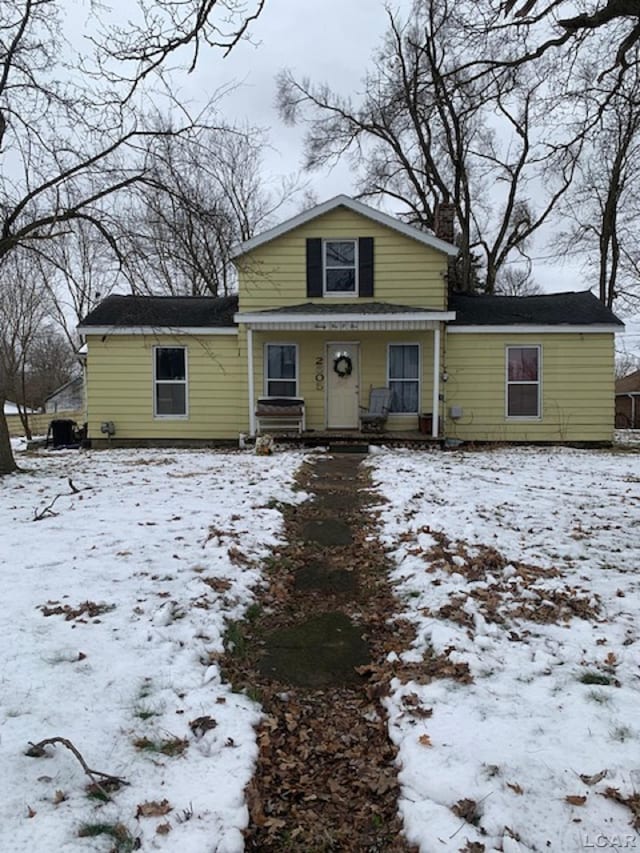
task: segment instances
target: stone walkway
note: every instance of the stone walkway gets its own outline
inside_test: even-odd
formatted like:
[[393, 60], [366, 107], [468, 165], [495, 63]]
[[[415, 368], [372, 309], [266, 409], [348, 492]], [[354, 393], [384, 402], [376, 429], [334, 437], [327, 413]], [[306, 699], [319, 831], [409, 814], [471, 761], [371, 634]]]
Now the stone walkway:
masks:
[[406, 626], [388, 621], [396, 607], [386, 579], [388, 563], [377, 537], [375, 517], [366, 507], [375, 499], [362, 455], [319, 456], [304, 468], [298, 482], [312, 496], [301, 505], [284, 507], [287, 545], [276, 551], [266, 567], [270, 584], [260, 598], [260, 614], [244, 626], [242, 650], [227, 656], [225, 672], [237, 688], [246, 690], [262, 704], [266, 717], [258, 735], [260, 752], [255, 776], [249, 790], [250, 824], [245, 849], [259, 851], [405, 851], [409, 849], [400, 834], [401, 827], [396, 814], [398, 793], [394, 749], [387, 737], [386, 719], [379, 699], [386, 689], [379, 676], [389, 651], [405, 649], [410, 640]]

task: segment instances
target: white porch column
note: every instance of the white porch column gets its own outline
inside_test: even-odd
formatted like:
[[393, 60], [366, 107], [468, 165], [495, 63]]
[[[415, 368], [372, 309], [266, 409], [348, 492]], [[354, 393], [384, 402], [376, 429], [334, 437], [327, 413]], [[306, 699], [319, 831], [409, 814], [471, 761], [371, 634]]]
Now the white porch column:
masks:
[[249, 422], [250, 436], [254, 437], [256, 433], [255, 414], [255, 399], [254, 376], [253, 334], [252, 327], [247, 327], [247, 351], [248, 373], [248, 394], [249, 416]]
[[433, 377], [432, 423], [432, 438], [438, 438], [440, 402], [440, 334], [440, 323], [437, 323], [434, 329]]

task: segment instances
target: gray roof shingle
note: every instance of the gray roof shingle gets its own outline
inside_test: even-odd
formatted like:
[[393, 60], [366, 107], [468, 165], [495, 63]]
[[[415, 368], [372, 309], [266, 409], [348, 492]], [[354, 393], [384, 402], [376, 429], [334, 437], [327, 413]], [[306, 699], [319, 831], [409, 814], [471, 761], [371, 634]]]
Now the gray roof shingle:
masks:
[[216, 297], [196, 296], [192, 297], [115, 295], [109, 295], [80, 322], [80, 327], [118, 327], [197, 328], [234, 327], [233, 315], [238, 311], [238, 295]]
[[519, 297], [478, 294], [456, 293], [451, 296], [449, 302], [449, 309], [456, 312], [456, 319], [451, 325], [582, 325], [615, 325], [624, 326], [622, 322], [589, 291]]

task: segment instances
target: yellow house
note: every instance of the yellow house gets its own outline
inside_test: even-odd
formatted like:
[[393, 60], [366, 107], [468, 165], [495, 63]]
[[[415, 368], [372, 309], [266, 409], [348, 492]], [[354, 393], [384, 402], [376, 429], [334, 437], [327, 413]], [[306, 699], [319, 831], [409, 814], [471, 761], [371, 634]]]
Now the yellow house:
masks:
[[357, 435], [373, 388], [387, 388], [390, 408], [384, 427], [385, 432], [474, 441], [610, 442], [614, 423], [614, 333], [623, 329], [622, 323], [589, 292], [530, 297], [448, 294], [447, 269], [457, 251], [452, 244], [346, 196], [337, 196], [243, 243], [235, 252], [239, 295], [220, 298], [109, 296], [78, 327], [87, 342], [87, 411], [90, 439], [95, 443], [192, 443], [237, 440], [240, 433], [255, 435], [269, 412], [296, 415], [289, 425], [276, 413], [272, 427], [295, 426], [308, 435]]

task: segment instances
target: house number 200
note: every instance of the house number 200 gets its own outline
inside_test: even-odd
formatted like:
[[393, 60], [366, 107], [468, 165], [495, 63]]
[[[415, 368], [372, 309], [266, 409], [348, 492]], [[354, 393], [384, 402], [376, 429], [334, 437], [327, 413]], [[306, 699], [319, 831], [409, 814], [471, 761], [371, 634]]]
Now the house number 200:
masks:
[[324, 357], [318, 357], [315, 361], [315, 382], [317, 390], [323, 390], [324, 386]]

